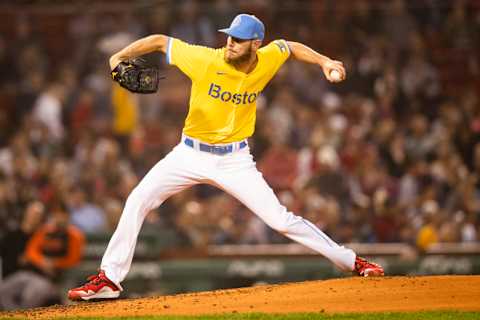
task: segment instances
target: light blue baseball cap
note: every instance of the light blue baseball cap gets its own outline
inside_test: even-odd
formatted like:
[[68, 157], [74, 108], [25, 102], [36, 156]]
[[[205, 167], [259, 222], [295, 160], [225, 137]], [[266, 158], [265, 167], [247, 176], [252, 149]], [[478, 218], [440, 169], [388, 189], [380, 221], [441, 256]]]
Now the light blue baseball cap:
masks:
[[253, 15], [245, 14], [238, 14], [234, 19], [231, 24], [229, 28], [221, 29], [217, 31], [222, 32], [230, 36], [241, 39], [246, 40], [256, 39], [263, 40], [265, 32], [265, 28], [263, 23], [259, 19]]

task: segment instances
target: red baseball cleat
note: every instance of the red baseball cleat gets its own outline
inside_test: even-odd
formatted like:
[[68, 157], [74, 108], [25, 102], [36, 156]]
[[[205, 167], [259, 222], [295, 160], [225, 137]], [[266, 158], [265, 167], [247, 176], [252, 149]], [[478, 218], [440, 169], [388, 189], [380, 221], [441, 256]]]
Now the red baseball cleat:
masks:
[[366, 259], [357, 256], [355, 260], [355, 269], [354, 271], [359, 275], [365, 277], [374, 276], [372, 277], [380, 276], [384, 276], [384, 269], [379, 265], [375, 263], [367, 261]]
[[72, 289], [68, 291], [68, 299], [75, 301], [81, 300], [104, 299], [114, 299], [119, 297], [120, 293], [120, 288], [107, 278], [103, 270], [100, 270], [99, 274], [88, 277], [88, 282], [82, 286], [77, 288]]

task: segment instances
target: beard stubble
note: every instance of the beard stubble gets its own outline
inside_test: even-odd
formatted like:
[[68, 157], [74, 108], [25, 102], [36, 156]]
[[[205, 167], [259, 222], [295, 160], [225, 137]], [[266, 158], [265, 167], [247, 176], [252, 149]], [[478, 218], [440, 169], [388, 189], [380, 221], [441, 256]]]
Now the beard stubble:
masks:
[[234, 66], [238, 66], [248, 61], [250, 58], [252, 54], [252, 45], [250, 45], [245, 53], [235, 58], [227, 58], [225, 55], [225, 58], [224, 58], [226, 62]]

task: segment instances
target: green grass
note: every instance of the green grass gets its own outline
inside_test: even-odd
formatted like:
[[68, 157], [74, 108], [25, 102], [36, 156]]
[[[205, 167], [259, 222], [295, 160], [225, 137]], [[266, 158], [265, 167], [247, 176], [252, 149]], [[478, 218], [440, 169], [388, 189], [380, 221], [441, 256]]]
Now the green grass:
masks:
[[284, 320], [302, 320], [304, 319], [321, 320], [407, 320], [467, 320], [480, 319], [480, 313], [466, 312], [418, 312], [416, 313], [375, 313], [353, 314], [332, 314], [332, 315], [317, 313], [305, 313], [278, 315], [256, 313], [248, 314], [232, 314], [201, 316], [163, 316], [141, 317], [119, 317], [111, 318], [89, 317], [65, 318], [62, 319], [93, 320], [107, 319], [124, 320]]

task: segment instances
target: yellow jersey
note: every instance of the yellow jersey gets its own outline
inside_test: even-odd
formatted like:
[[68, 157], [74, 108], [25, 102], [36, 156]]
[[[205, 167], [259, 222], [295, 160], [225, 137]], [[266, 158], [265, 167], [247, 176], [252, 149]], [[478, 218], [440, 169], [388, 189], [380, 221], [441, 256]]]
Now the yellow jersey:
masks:
[[218, 144], [240, 141], [251, 136], [254, 132], [256, 117], [256, 102], [263, 89], [290, 55], [290, 51], [285, 40], [276, 40], [257, 50], [257, 66], [249, 73], [240, 72], [224, 60], [224, 48], [217, 49], [196, 45], [192, 45], [175, 38], [170, 37], [168, 41], [168, 47], [166, 55], [167, 63], [176, 66], [191, 79], [192, 83], [189, 104], [189, 110], [183, 130], [184, 134], [207, 143]]

